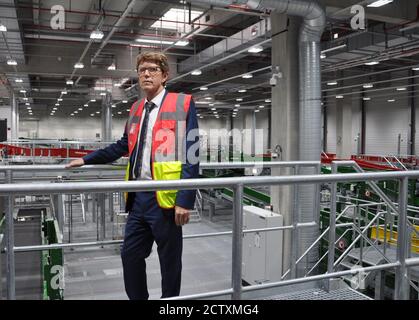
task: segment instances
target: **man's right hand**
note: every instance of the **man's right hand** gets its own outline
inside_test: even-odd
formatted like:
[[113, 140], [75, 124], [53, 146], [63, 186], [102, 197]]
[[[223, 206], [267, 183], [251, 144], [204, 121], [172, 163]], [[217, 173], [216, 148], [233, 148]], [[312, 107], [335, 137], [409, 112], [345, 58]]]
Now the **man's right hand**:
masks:
[[80, 158], [73, 160], [64, 167], [66, 168], [79, 167], [84, 165], [85, 164], [83, 158]]

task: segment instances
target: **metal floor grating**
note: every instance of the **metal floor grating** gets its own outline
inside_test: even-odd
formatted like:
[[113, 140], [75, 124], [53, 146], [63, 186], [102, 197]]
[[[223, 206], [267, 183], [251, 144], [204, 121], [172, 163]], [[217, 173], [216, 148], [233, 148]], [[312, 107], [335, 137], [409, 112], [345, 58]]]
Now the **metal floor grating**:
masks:
[[300, 291], [268, 297], [262, 300], [370, 300], [372, 299], [350, 288], [346, 288], [334, 290], [328, 292], [318, 288], [314, 288], [312, 289], [302, 290]]

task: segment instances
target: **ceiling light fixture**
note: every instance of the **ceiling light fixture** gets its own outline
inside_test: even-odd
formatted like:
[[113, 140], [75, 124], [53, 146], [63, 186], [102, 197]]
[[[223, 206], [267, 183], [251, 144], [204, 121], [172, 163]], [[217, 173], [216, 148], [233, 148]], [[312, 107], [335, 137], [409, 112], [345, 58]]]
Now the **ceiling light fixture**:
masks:
[[138, 38], [135, 40], [136, 42], [145, 43], [160, 44], [164, 44], [171, 45], [175, 42], [171, 41], [166, 41], [160, 40], [146, 39]]
[[405, 91], [408, 89], [405, 87], [400, 87], [395, 90], [399, 91]]
[[18, 83], [22, 83], [23, 81], [23, 80], [19, 78], [14, 80], [16, 81], [14, 82]]
[[201, 73], [203, 72], [199, 69], [196, 69], [192, 71], [191, 74], [191, 75], [196, 76], [203, 74]]
[[251, 74], [245, 74], [241, 76], [243, 77], [241, 78], [248, 79], [253, 78], [253, 75]]
[[327, 85], [330, 86], [334, 86], [338, 84], [336, 81], [330, 81], [332, 82], [328, 82]]
[[388, 99], [390, 100], [386, 100], [391, 103], [391, 102], [395, 102], [395, 99]]
[[248, 91], [245, 89], [241, 89], [237, 91], [240, 93], [244, 93]]
[[6, 32], [7, 30], [7, 28], [4, 24], [0, 23], [0, 31], [2, 32]]
[[367, 5], [367, 7], [375, 7], [375, 8], [383, 6], [393, 2], [393, 0], [378, 0], [376, 1], [375, 1]]
[[375, 86], [371, 83], [366, 83], [368, 84], [364, 84], [363, 87], [363, 88], [367, 89], [372, 88]]
[[79, 69], [83, 69], [84, 68], [84, 64], [80, 62], [77, 62], [74, 66], [74, 68]]
[[7, 65], [16, 66], [18, 64], [16, 60], [12, 59], [8, 59], [7, 61]]
[[72, 85], [75, 83], [71, 80], [67, 80], [66, 83], [68, 85]]
[[338, 95], [337, 94], [336, 99], [342, 99], [345, 98], [341, 95]]
[[346, 44], [344, 44], [334, 47], [326, 49], [321, 51], [321, 54], [324, 54], [328, 52], [334, 51], [340, 49], [346, 48]]
[[104, 37], [104, 33], [102, 31], [98, 30], [93, 30], [95, 31], [92, 31], [90, 35], [90, 39], [100, 40]]
[[262, 46], [257, 45], [255, 46], [254, 46], [248, 49], [248, 52], [251, 53], [258, 53], [263, 51], [264, 50]]
[[377, 65], [380, 63], [377, 61], [372, 61], [364, 63], [365, 65], [370, 66]]
[[173, 45], [178, 46], [186, 46], [190, 43], [189, 42], [188, 40], [180, 40], [178, 41]]
[[107, 70], [116, 70], [116, 67], [114, 63], [113, 63], [109, 66], [108, 66]]
[[208, 90], [208, 87], [200, 87], [200, 90], [203, 91], [204, 91]]

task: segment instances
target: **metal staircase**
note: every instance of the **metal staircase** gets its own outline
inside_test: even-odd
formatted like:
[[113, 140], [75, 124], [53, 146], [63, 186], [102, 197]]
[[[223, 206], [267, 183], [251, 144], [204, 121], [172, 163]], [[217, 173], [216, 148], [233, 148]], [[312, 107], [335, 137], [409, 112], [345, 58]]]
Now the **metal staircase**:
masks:
[[189, 222], [192, 223], [199, 222], [201, 221], [202, 211], [203, 210], [202, 205], [202, 195], [199, 189], [198, 189], [196, 194], [196, 198], [195, 202], [194, 209], [190, 210], [190, 218]]

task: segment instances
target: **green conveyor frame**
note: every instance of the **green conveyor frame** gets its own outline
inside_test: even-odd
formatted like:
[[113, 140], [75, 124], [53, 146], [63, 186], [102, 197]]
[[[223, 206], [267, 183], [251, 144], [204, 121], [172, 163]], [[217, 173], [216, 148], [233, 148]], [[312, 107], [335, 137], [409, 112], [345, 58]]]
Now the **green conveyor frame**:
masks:
[[[43, 274], [43, 300], [63, 300], [63, 295], [64, 289], [56, 286], [57, 283], [58, 271], [56, 267], [63, 268], [63, 249], [60, 248], [56, 249], [51, 249], [42, 251], [41, 265]], [[61, 239], [59, 239], [59, 228], [57, 220], [44, 216], [42, 224], [42, 240], [43, 244], [48, 244], [61, 243]]]

